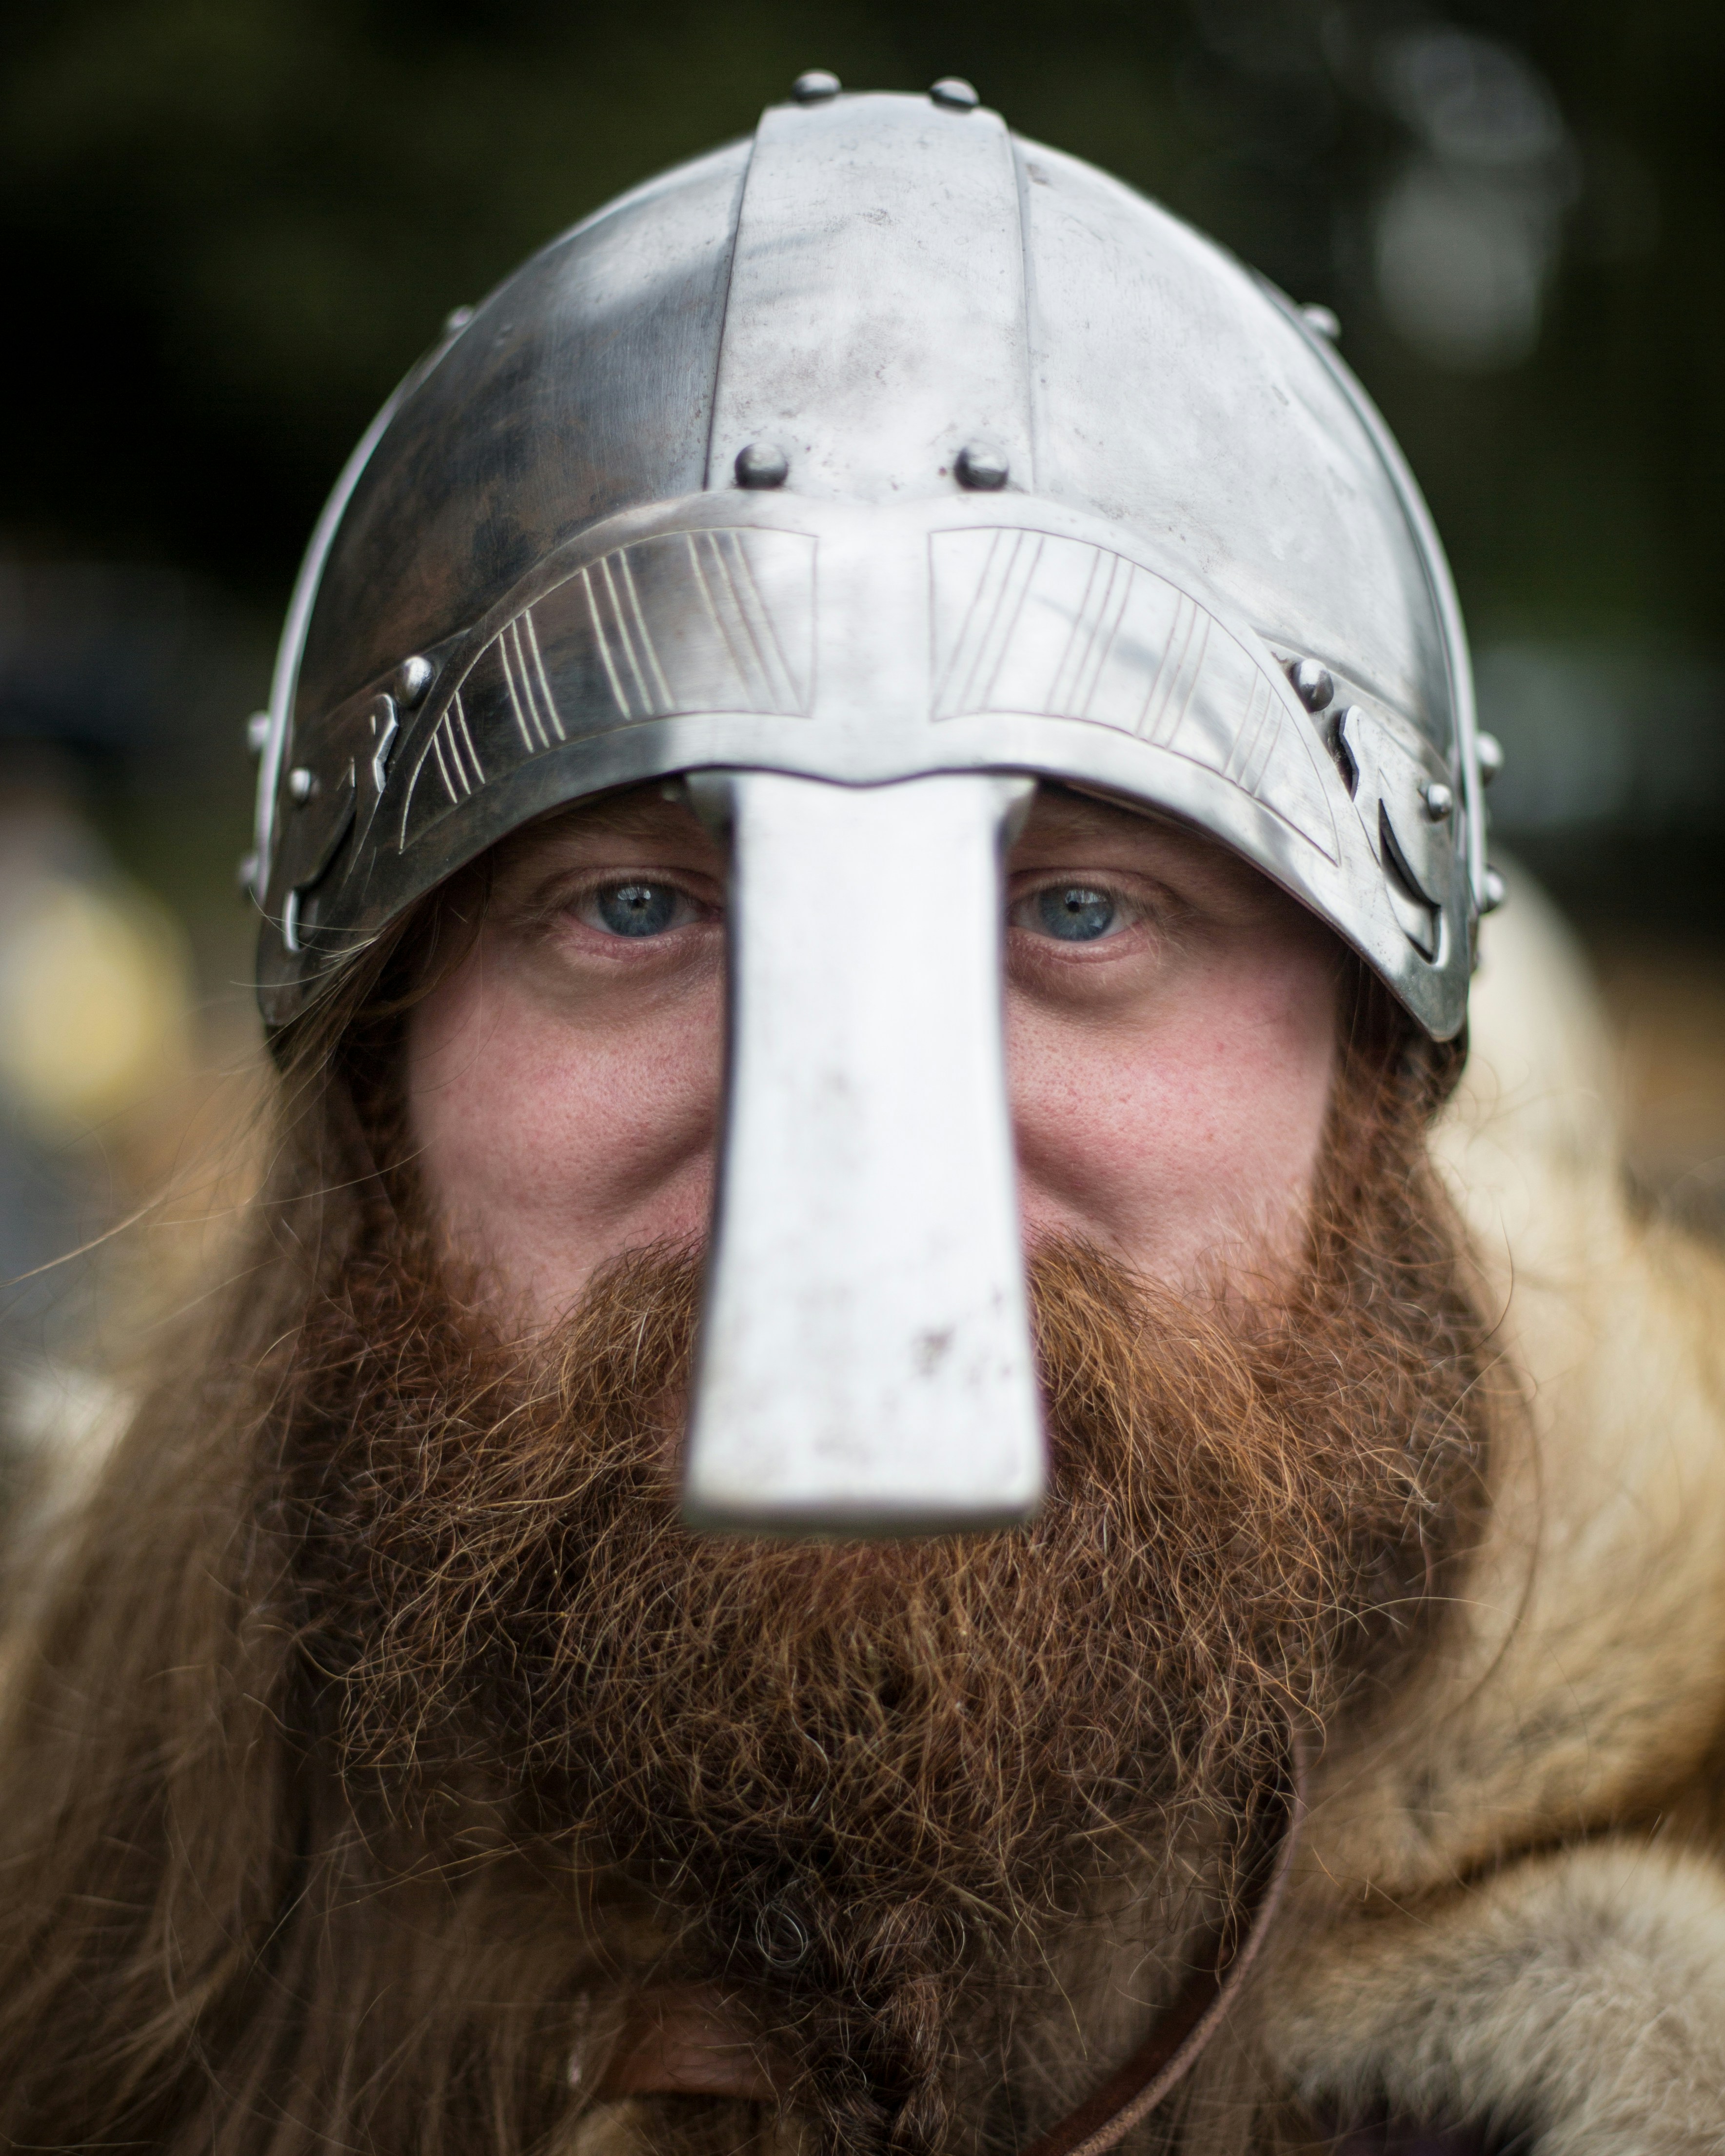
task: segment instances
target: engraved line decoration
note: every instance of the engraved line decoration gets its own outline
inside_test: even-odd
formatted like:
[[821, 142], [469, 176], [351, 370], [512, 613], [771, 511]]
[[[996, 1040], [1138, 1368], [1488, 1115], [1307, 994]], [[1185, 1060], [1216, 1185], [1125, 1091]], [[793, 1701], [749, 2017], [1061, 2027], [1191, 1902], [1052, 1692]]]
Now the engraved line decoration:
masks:
[[560, 742], [567, 737], [546, 671], [532, 612], [529, 606], [518, 619], [524, 631], [534, 680], [536, 685], [542, 707], [548, 727]]
[[1019, 529], [1000, 529], [970, 536], [988, 542], [980, 571], [947, 654], [936, 653], [935, 716], [943, 717], [993, 706], [994, 680], [1041, 551], [1043, 535]]
[[514, 720], [526, 752], [530, 755], [567, 737], [543, 671], [530, 607], [506, 626], [498, 640], [498, 654]]
[[1208, 639], [1209, 619], [1184, 593], [1177, 593], [1172, 625], [1166, 644], [1156, 655], [1155, 670], [1135, 731], [1159, 747], [1170, 747], [1184, 719], [1203, 667]]
[[465, 799], [485, 783], [485, 773], [473, 742], [459, 692], [456, 693], [432, 733], [430, 744], [450, 807]]
[[1261, 675], [1254, 680], [1250, 700], [1226, 768], [1226, 775], [1244, 790], [1256, 794], [1262, 783], [1276, 740], [1276, 712]]
[[509, 624], [499, 640], [499, 655], [512, 716], [525, 749], [530, 753], [544, 745], [531, 709], [531, 697], [524, 695], [525, 684], [521, 679], [521, 656], [518, 622]]
[[1337, 824], [1310, 726], [1292, 715], [1264, 662], [1187, 592], [1125, 557], [1087, 542], [1020, 528], [995, 527], [937, 531], [929, 537], [934, 721], [1007, 711], [1082, 721], [1117, 729], [1208, 767], [1281, 818], [1333, 861], [1340, 858]]
[[634, 672], [634, 690], [641, 700], [642, 715], [671, 709], [675, 700], [662, 669], [642, 608], [630, 561], [630, 549], [623, 548], [602, 561], [598, 567], [606, 573], [616, 605], [615, 586], [621, 584], [628, 612], [619, 609], [619, 618]]
[[608, 681], [619, 711], [625, 720], [634, 716], [618, 671], [601, 617], [592, 572], [583, 570], [573, 581], [585, 598], [592, 628], [594, 644]]
[[1120, 557], [1094, 549], [1081, 608], [1073, 622], [1066, 648], [1056, 669], [1050, 695], [1058, 706], [1081, 710], [1087, 708], [1118, 631], [1130, 593], [1132, 567]]
[[650, 715], [655, 707], [633, 640], [623, 598], [619, 596], [617, 571], [621, 566], [622, 549], [617, 554], [603, 559], [582, 575], [590, 586], [589, 607], [601, 641], [602, 653], [624, 717], [636, 718]]
[[450, 700], [440, 716], [429, 711], [404, 787], [398, 842], [403, 848], [478, 788], [566, 743], [654, 718], [707, 711], [806, 718], [813, 700], [816, 540], [805, 534], [750, 527], [670, 531], [615, 548], [518, 606], [457, 675]]
[[808, 697], [807, 681], [799, 682], [778, 634], [770, 610], [763, 599], [739, 533], [732, 531], [685, 534], [691, 574], [715, 629], [722, 640], [740, 678], [750, 683], [753, 700], [773, 711], [806, 709]]

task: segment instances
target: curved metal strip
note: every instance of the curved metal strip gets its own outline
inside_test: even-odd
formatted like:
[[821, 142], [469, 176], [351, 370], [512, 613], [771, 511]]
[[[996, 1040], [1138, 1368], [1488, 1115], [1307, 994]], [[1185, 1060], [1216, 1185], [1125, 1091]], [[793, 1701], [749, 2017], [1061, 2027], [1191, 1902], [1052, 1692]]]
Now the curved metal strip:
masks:
[[1189, 593], [1115, 552], [1090, 543], [1020, 526], [934, 533], [931, 539], [935, 719], [996, 712], [1040, 713], [1110, 726], [1207, 766], [1279, 815], [1333, 862], [1340, 857], [1334, 816], [1314, 754], [1310, 727], [1279, 671], [1256, 657]]
[[405, 852], [475, 792], [543, 752], [624, 726], [693, 712], [748, 713], [768, 719], [807, 716], [814, 694], [816, 539], [798, 532], [725, 526], [668, 531], [607, 552], [521, 607], [481, 646], [412, 757], [398, 814], [398, 846]]
[[950, 491], [961, 450], [982, 444], [1004, 459], [1017, 485], [1034, 481], [1022, 230], [1012, 141], [998, 113], [956, 110], [919, 96], [880, 95], [768, 109], [757, 131], [739, 217], [720, 351], [706, 485], [728, 486], [739, 451], [765, 441], [785, 453], [790, 484], [803, 495], [887, 501]]
[[869, 785], [944, 770], [1030, 772], [1101, 789], [1189, 819], [1245, 854], [1353, 942], [1434, 1033], [1447, 1036], [1461, 1021], [1468, 891], [1457, 817], [1438, 814], [1457, 776], [1408, 718], [1338, 674], [1329, 705], [1309, 712], [1286, 675], [1298, 651], [1272, 648], [1196, 580], [1059, 506], [1014, 495], [879, 507], [734, 493], [704, 495], [612, 520], [536, 566], [491, 612], [426, 658], [437, 685], [391, 729], [390, 674], [296, 733], [305, 792], [285, 807], [270, 900], [292, 934], [279, 957], [265, 945], [265, 988], [272, 1011], [401, 907], [526, 817], [613, 787], [705, 767], [757, 767]]

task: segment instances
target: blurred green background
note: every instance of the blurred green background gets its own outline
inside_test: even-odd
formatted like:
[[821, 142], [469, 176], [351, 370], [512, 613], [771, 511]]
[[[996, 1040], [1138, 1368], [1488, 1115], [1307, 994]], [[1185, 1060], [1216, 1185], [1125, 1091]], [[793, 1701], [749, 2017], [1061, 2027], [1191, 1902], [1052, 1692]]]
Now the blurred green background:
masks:
[[114, 1091], [54, 1118], [79, 1093], [74, 1023], [38, 1076], [37, 1151], [101, 1138], [103, 1174], [68, 1168], [39, 1219], [0, 1169], [0, 1277], [171, 1161], [205, 1074], [247, 1053], [249, 925], [233, 887], [249, 814], [244, 718], [264, 695], [275, 624], [321, 495], [372, 411], [455, 305], [474, 300], [526, 252], [624, 186], [751, 125], [804, 67], [832, 67], [850, 85], [913, 88], [959, 73], [1019, 129], [1100, 162], [1155, 195], [1342, 324], [1342, 346], [1405, 446], [1450, 548], [1479, 658], [1484, 714], [1510, 752], [1493, 800], [1500, 833], [1553, 886], [1591, 943], [1622, 1025], [1640, 1172], [1661, 1190], [1715, 1191], [1725, 1138], [1725, 17], [1717, 0], [774, 0], [600, 8], [568, 0], [20, 0], [0, 16], [0, 215], [13, 321], [0, 497], [0, 850], [60, 829], [59, 873], [101, 884], [138, 952], [177, 946], [190, 1001], [138, 1066], [177, 1101], [135, 1144]]

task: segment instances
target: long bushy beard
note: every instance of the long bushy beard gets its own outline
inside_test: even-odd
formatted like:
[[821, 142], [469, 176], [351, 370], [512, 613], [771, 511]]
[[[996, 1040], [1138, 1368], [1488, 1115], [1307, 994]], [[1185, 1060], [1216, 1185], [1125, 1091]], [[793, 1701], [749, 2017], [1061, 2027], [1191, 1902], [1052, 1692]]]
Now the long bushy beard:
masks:
[[1464, 1396], [1474, 1371], [1472, 1324], [1450, 1281], [1445, 1240], [1396, 1188], [1319, 1241], [1310, 1280], [1282, 1306], [1243, 1311], [1153, 1291], [1093, 1250], [1045, 1250], [1031, 1281], [1054, 1464], [1050, 1498], [1026, 1531], [878, 1545], [777, 1543], [694, 1537], [676, 1521], [676, 1431], [694, 1327], [699, 1266], [686, 1255], [638, 1256], [603, 1276], [552, 1337], [509, 1342], [407, 1238], [357, 1258], [308, 1338], [303, 1439], [309, 1553], [351, 1784], [413, 1794], [427, 1833], [449, 1791], [501, 1810], [512, 1831], [630, 1882], [656, 1912], [665, 1974], [721, 1979], [774, 2036], [835, 2148], [932, 2150], [945, 2133], [957, 2035], [993, 1971], [1039, 1953], [1111, 1876], [1155, 1880], [1180, 1851], [1226, 1851], [1292, 1721], [1328, 1715], [1361, 1676], [1404, 1648], [1478, 1460]]

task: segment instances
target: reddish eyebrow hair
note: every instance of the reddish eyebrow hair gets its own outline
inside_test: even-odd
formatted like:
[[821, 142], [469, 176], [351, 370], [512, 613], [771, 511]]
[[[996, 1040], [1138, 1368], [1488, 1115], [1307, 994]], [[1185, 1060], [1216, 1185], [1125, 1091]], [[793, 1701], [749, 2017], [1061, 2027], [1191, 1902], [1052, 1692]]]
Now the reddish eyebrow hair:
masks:
[[571, 829], [594, 829], [624, 832], [656, 826], [667, 820], [693, 831], [702, 828], [685, 804], [665, 798], [656, 789], [643, 787], [622, 793], [563, 804], [506, 835], [499, 844], [500, 852], [515, 842], [536, 842], [555, 838]]

